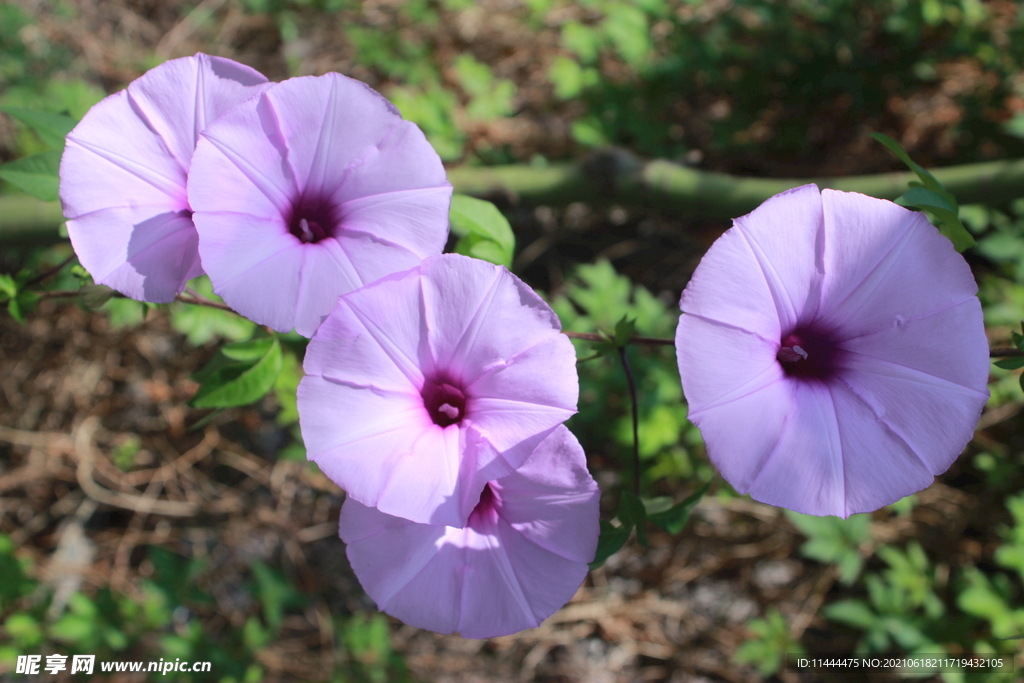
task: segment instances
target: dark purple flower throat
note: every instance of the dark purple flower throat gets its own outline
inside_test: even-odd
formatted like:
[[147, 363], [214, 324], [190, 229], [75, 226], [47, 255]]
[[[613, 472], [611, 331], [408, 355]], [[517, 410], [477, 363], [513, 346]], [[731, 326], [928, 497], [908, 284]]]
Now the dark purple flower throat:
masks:
[[334, 204], [329, 199], [321, 197], [304, 197], [292, 206], [288, 220], [289, 232], [304, 243], [317, 243], [324, 239], [335, 235], [339, 224]]
[[425, 407], [434, 423], [442, 427], [446, 427], [460, 422], [465, 415], [466, 407], [466, 396], [460, 388], [447, 379], [426, 380], [421, 393]]
[[830, 335], [819, 331], [812, 327], [800, 327], [782, 336], [777, 358], [787, 376], [808, 379], [828, 380], [833, 377], [840, 367], [838, 363], [842, 350], [837, 341]]

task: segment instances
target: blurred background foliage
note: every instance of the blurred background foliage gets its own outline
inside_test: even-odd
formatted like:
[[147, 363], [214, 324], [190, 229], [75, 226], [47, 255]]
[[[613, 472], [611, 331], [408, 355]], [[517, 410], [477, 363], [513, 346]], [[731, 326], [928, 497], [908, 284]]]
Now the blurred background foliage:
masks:
[[[245, 0], [73, 2], [69, 0], [0, 0], [0, 105], [81, 118], [91, 105], [164, 60], [203, 51], [244, 61], [274, 80], [334, 70], [371, 83], [421, 127], [449, 167], [573, 160], [608, 145], [705, 169], [760, 176], [843, 175], [900, 169], [897, 161], [869, 135], [886, 132], [925, 167], [1024, 156], [1024, 11], [1011, 0], [483, 0]], [[681, 663], [686, 653], [636, 649], [618, 681], [644, 668], [646, 681], [801, 680], [783, 669], [787, 652], [1011, 653], [1020, 667], [1024, 612], [1024, 446], [1018, 415], [1023, 404], [1019, 369], [993, 367], [992, 396], [974, 443], [934, 488], [875, 513], [844, 520], [766, 513], [719, 481], [695, 513], [710, 531], [715, 511], [761, 520], [763, 533], [795, 551], [806, 579], [770, 600], [748, 568], [758, 556], [702, 563], [723, 569], [730, 591], [759, 596], [751, 618], [711, 645], [726, 663], [717, 669]], [[0, 520], [0, 672], [9, 671], [17, 653], [92, 653], [108, 658], [212, 660], [215, 674], [194, 680], [236, 681], [288, 680], [287, 663], [269, 656], [273, 644], [316, 621], [318, 632], [302, 634], [325, 659], [319, 680], [383, 682], [416, 680], [402, 658], [410, 636], [358, 598], [343, 603], [324, 599], [280, 549], [227, 574], [183, 546], [141, 544], [130, 587], [92, 584], [61, 593], [41, 568], [75, 518], [58, 516], [12, 541], [23, 520], [11, 513]], [[543, 291], [569, 331], [613, 333], [619, 320], [633, 320], [637, 335], [672, 337], [679, 293], [704, 250], [728, 225], [687, 220], [637, 206], [522, 206], [513, 197], [497, 199], [514, 232], [483, 246], [471, 220], [453, 217], [461, 250], [482, 249]], [[678, 501], [715, 477], [697, 430], [689, 423], [671, 347], [630, 345], [626, 351], [638, 380], [643, 495]], [[581, 386], [579, 412], [569, 424], [584, 445], [612, 512], [620, 489], [632, 487], [632, 437], [625, 377], [614, 353], [593, 358], [593, 344], [577, 341]], [[1007, 346], [1024, 313], [1024, 198], [1001, 206], [963, 205], [959, 214], [979, 244], [965, 255], [976, 272], [992, 344]], [[83, 309], [126, 339], [166, 312], [167, 332], [197, 370], [225, 343], [243, 343], [261, 332], [233, 314], [179, 303], [160, 308], [114, 297]], [[301, 374], [302, 339], [280, 336], [281, 365], [268, 398], [253, 408], [192, 414], [228, 431], [250, 424], [274, 445], [261, 454], [270, 462], [305, 463], [293, 397]], [[654, 549], [628, 549], [592, 577], [594, 595], [628, 595], [629, 580], [657, 593], [666, 569], [652, 570], [640, 557], [691, 542], [681, 535], [652, 534]], [[60, 148], [15, 116], [0, 116], [0, 163]], [[71, 256], [68, 245], [28, 250], [0, 246], [0, 273], [39, 273]], [[110, 460], [125, 473], [143, 468], [149, 434], [114, 447]], [[1016, 681], [1014, 674], [920, 672], [917, 677], [951, 683]], [[77, 265], [44, 283], [49, 289], [75, 289], [89, 278]], [[318, 491], [310, 499], [336, 513], [341, 495]], [[216, 301], [205, 277], [191, 283], [196, 294]], [[568, 670], [528, 680], [585, 680]], [[495, 644], [494, 651], [526, 661], [533, 655]], [[34, 315], [64, 315], [44, 301]], [[223, 590], [230, 583], [232, 609], [225, 613]], [[587, 638], [611, 638], [606, 624]], [[3, 458], [23, 457], [0, 442]], [[308, 616], [329, 602], [332, 614]]]

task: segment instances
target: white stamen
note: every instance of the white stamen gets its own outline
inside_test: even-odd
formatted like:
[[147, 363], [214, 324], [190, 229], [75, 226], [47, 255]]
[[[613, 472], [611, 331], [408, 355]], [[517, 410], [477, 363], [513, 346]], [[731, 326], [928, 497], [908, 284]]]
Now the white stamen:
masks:
[[444, 403], [439, 406], [437, 410], [447, 416], [449, 419], [454, 420], [458, 418], [460, 412], [458, 408], [447, 403]]
[[301, 239], [305, 242], [311, 242], [315, 239], [312, 231], [309, 226], [307, 219], [303, 218], [299, 222], [299, 227], [303, 234]]
[[778, 358], [784, 362], [795, 362], [807, 359], [809, 354], [797, 344], [792, 346], [784, 347], [779, 351]]

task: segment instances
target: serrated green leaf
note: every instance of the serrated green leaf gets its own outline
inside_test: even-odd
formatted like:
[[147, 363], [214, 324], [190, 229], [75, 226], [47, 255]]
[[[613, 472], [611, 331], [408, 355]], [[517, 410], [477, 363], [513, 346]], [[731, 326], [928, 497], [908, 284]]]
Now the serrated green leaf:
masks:
[[258, 400], [272, 388], [281, 370], [283, 360], [280, 344], [276, 337], [270, 337], [271, 341], [264, 355], [254, 362], [233, 362], [225, 356], [220, 356], [225, 359], [215, 370], [203, 375], [202, 385], [190, 402], [191, 407], [202, 408], [223, 408], [247, 405]]
[[640, 498], [631, 491], [625, 490], [621, 493], [619, 509], [617, 515], [619, 519], [623, 522], [623, 526], [633, 526], [636, 528], [638, 541], [645, 547], [649, 547], [649, 541], [646, 531], [647, 517], [644, 505]]
[[[450, 214], [451, 231], [460, 238], [455, 251], [509, 267], [511, 265], [515, 244], [515, 238], [508, 221], [492, 203], [464, 195], [456, 194], [452, 199]], [[486, 244], [493, 246], [482, 246]]]
[[24, 192], [32, 196], [45, 201], [56, 201], [58, 197], [59, 181], [58, 176], [61, 154], [59, 150], [51, 150], [0, 165], [0, 177]]
[[40, 112], [18, 107], [0, 105], [0, 110], [27, 125], [35, 131], [44, 143], [59, 153], [64, 147], [66, 135], [78, 124], [75, 120], [68, 116], [46, 112]]
[[[1024, 335], [1016, 332], [1011, 332], [1011, 340], [1014, 345], [1020, 350], [1024, 350]], [[1024, 327], [1024, 321], [1022, 321], [1022, 327]]]
[[648, 516], [648, 520], [673, 534], [677, 534], [685, 527], [693, 507], [700, 501], [710, 488], [712, 482], [708, 481], [699, 489], [679, 503], [674, 505], [668, 509]]
[[631, 525], [624, 524], [618, 527], [613, 526], [609, 522], [602, 520], [600, 525], [601, 530], [594, 560], [589, 565], [591, 570], [596, 569], [603, 565], [607, 559], [619, 551], [627, 541], [633, 529]]
[[624, 315], [616, 324], [614, 333], [613, 342], [617, 348], [625, 346], [633, 335], [635, 330], [636, 320], [631, 319]]
[[1015, 370], [1024, 367], [1024, 357], [1012, 357], [999, 360], [994, 363], [997, 367], [1008, 370]]

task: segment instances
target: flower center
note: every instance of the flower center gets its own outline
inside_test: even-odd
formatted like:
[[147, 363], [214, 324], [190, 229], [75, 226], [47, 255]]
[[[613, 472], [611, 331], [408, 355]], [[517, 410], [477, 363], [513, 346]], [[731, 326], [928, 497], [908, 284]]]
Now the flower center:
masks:
[[838, 363], [842, 350], [831, 336], [809, 328], [801, 328], [783, 336], [781, 340], [777, 358], [787, 376], [808, 379], [830, 379], [839, 368]]
[[328, 199], [313, 197], [304, 197], [292, 206], [288, 220], [289, 232], [303, 243], [317, 243], [328, 237], [332, 237], [336, 233], [338, 222], [333, 204]]
[[492, 487], [491, 483], [487, 483], [481, 493], [480, 499], [470, 515], [466, 526], [474, 527], [478, 527], [486, 523], [496, 521], [501, 501], [497, 494]]
[[442, 427], [446, 427], [460, 422], [466, 414], [466, 397], [463, 391], [449, 380], [442, 379], [425, 382], [421, 395], [424, 402], [424, 406], [434, 423]]

